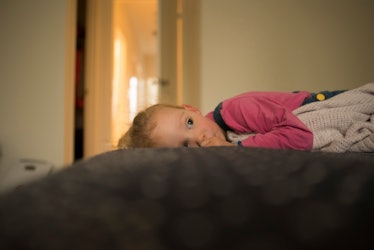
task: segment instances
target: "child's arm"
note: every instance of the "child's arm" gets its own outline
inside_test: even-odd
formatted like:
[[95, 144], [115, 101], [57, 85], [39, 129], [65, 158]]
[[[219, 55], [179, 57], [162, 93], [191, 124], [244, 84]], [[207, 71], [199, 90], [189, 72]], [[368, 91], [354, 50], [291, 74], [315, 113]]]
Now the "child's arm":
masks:
[[292, 111], [277, 103], [267, 99], [251, 99], [250, 101], [242, 100], [231, 103], [220, 111], [227, 125], [237, 133], [257, 133], [253, 136], [251, 136], [242, 141], [242, 145], [246, 146], [272, 148], [278, 148], [306, 150], [312, 149], [313, 141], [313, 134], [296, 116], [292, 114]]

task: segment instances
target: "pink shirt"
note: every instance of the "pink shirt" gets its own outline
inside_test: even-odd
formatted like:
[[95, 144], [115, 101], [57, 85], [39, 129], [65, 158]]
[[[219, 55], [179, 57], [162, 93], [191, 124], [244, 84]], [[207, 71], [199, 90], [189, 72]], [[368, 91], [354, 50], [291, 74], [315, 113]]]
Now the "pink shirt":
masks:
[[[233, 97], [223, 101], [220, 113], [227, 126], [231, 128], [233, 132], [238, 134], [249, 133], [256, 133], [241, 142], [243, 146], [282, 149], [287, 149], [308, 150], [312, 149], [313, 143], [313, 133], [291, 112], [296, 108], [300, 107], [305, 98], [309, 97], [310, 93], [306, 91], [301, 91], [297, 93], [277, 92], [247, 92]], [[212, 111], [205, 116], [210, 119], [214, 120]]]

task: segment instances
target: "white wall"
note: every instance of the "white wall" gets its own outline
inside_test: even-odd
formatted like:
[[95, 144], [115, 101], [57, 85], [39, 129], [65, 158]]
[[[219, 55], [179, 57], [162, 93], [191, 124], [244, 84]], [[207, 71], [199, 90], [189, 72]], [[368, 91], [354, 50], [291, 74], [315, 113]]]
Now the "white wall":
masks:
[[201, 107], [204, 112], [208, 112], [221, 100], [243, 91], [256, 90], [279, 90], [290, 91], [304, 89], [315, 91], [327, 89], [339, 89], [352, 88], [370, 82], [374, 82], [374, 40], [373, 23], [374, 1], [361, 0], [207, 0], [200, 0], [201, 38], [201, 67], [200, 71], [201, 93]]
[[[0, 131], [0, 141], [4, 157], [29, 157], [49, 161], [58, 167], [66, 163], [65, 140], [65, 97], [65, 92], [67, 49], [67, 9], [69, 0], [0, 0]], [[73, 69], [75, 65], [70, 65]]]

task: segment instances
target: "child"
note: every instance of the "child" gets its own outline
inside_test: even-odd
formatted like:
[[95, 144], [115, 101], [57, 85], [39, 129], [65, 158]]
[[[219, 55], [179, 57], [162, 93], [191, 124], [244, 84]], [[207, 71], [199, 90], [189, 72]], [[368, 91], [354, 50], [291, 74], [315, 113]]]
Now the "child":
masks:
[[204, 117], [197, 108], [187, 105], [177, 106], [157, 104], [139, 113], [135, 118], [132, 125], [125, 135], [120, 139], [118, 144], [120, 148], [143, 147], [196, 147], [219, 146], [240, 146], [284, 149], [311, 150], [313, 145], [313, 135], [306, 125], [297, 118], [292, 112], [297, 108], [307, 103], [327, 99], [340, 93], [343, 91], [323, 92], [315, 94], [305, 91], [291, 93], [283, 92], [247, 92], [233, 97], [222, 102], [211, 112]]

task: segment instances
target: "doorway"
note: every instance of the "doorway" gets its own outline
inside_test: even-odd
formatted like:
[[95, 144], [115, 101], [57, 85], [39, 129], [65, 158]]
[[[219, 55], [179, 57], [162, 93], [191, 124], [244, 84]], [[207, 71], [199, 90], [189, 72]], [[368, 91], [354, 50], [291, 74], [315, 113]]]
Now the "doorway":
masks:
[[76, 35], [76, 44], [75, 67], [75, 76], [74, 117], [74, 159], [75, 161], [83, 158], [84, 146], [84, 88], [85, 90], [84, 81], [84, 67], [85, 45], [86, 18], [86, 0], [77, 0], [77, 12]]
[[[158, 6], [169, 7], [162, 15], [174, 10], [174, 13], [169, 15], [175, 23], [176, 9], [170, 9], [170, 3], [176, 4], [177, 0], [112, 0], [105, 1], [97, 0], [78, 0], [77, 47], [75, 118], [75, 160], [92, 156], [107, 151], [115, 149], [118, 139], [129, 127], [136, 113], [148, 106], [164, 99], [162, 93], [168, 93], [167, 97], [176, 102], [176, 66], [175, 46], [161, 49], [160, 43], [175, 41], [173, 31], [165, 32], [172, 27], [169, 25], [160, 32], [161, 25], [159, 20], [160, 10]], [[175, 61], [169, 63], [160, 60], [160, 53], [165, 53], [166, 49], [168, 57]], [[167, 84], [161, 84], [160, 79], [167, 79]], [[174, 66], [162, 67], [161, 64]]]

